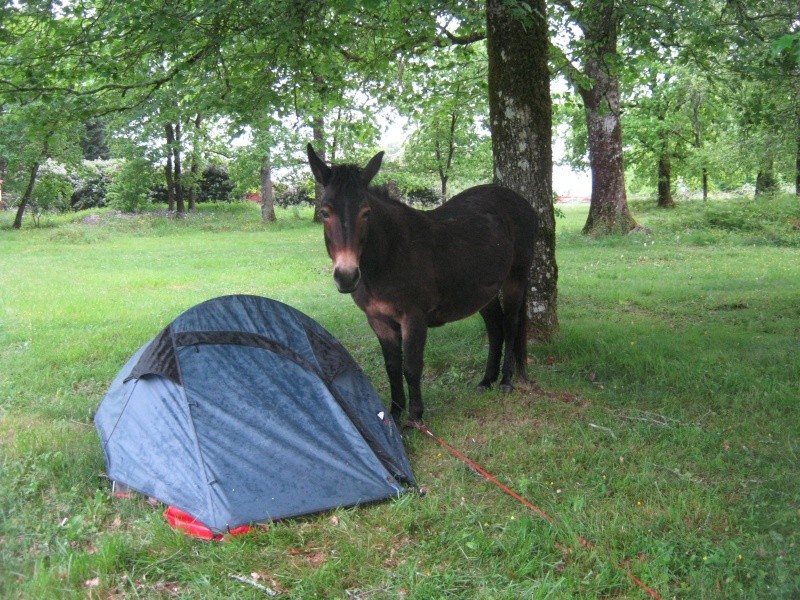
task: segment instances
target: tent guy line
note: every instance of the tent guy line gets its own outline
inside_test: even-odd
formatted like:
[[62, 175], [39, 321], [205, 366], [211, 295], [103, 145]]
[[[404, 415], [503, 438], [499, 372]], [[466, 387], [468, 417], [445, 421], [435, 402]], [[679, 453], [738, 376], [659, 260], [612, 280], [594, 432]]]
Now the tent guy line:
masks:
[[[560, 525], [554, 518], [501, 482], [494, 476], [455, 448], [433, 433], [424, 423], [410, 421], [411, 426], [415, 428], [435, 441], [449, 452], [464, 462], [470, 467], [506, 493], [523, 504], [544, 519], [555, 525]], [[661, 600], [661, 596], [654, 590], [634, 575], [627, 569], [606, 555], [605, 559], [653, 598]], [[576, 538], [579, 543], [588, 549], [599, 554], [599, 549], [593, 544], [576, 533]]]

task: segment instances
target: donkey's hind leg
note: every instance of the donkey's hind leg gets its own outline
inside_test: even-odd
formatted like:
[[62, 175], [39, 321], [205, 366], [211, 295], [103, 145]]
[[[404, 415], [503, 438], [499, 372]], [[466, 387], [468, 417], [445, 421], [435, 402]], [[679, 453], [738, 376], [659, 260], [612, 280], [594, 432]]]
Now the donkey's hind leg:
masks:
[[[502, 332], [505, 349], [502, 368], [501, 391], [508, 393], [513, 390], [512, 380], [518, 361], [526, 360], [524, 356], [516, 357], [515, 352], [517, 348], [517, 338], [521, 335], [520, 328], [520, 319], [524, 319], [525, 287], [524, 278], [522, 284], [509, 278], [502, 288], [502, 295], [503, 299], [502, 308], [503, 317], [502, 324]], [[523, 377], [525, 376], [524, 366], [520, 371]]]
[[503, 339], [503, 310], [498, 296], [496, 297], [486, 306], [479, 311], [484, 321], [488, 336], [489, 344], [489, 350], [485, 373], [482, 381], [477, 385], [480, 390], [489, 390], [497, 379], [499, 374], [502, 351]]

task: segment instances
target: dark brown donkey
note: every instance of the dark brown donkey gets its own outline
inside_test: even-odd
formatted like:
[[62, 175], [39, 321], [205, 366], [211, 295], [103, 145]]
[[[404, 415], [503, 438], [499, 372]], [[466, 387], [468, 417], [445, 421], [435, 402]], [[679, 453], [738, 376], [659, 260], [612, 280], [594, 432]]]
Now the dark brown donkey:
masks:
[[409, 387], [410, 421], [422, 422], [421, 378], [427, 330], [481, 311], [489, 337], [489, 353], [485, 374], [478, 387], [488, 389], [498, 378], [503, 345], [506, 349], [502, 369], [501, 391], [509, 392], [515, 367], [525, 377], [527, 316], [525, 303], [529, 270], [533, 259], [534, 241], [538, 227], [536, 212], [522, 196], [498, 185], [483, 185], [467, 189], [436, 209], [421, 212], [389, 197], [382, 189], [368, 185], [380, 169], [384, 152], [375, 155], [363, 169], [352, 165], [327, 166], [308, 144], [308, 159], [315, 178], [325, 188], [318, 210], [323, 221], [325, 242], [334, 266], [333, 277], [339, 292], [349, 293], [364, 312], [381, 345], [392, 396], [391, 414], [397, 424], [405, 406], [403, 374]]

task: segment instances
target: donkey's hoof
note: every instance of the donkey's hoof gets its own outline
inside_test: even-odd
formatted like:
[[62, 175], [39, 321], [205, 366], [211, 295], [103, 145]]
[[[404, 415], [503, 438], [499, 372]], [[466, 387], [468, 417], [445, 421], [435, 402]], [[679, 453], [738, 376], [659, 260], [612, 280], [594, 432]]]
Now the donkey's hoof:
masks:
[[476, 389], [479, 393], [483, 393], [491, 390], [492, 389], [492, 385], [493, 384], [489, 383], [482, 382], [477, 385]]
[[513, 385], [509, 384], [501, 384], [500, 389], [501, 393], [507, 394], [512, 392], [514, 388], [513, 389]]
[[416, 419], [410, 418], [404, 423], [404, 428], [407, 429], [421, 430], [426, 426], [421, 418]]

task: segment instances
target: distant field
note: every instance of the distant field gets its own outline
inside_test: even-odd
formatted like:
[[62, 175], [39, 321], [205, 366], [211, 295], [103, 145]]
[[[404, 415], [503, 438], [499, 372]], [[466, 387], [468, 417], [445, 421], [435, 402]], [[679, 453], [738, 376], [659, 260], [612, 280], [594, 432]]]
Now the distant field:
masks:
[[[430, 428], [557, 520], [551, 524], [511, 499], [418, 432], [408, 432], [405, 442], [416, 476], [427, 495], [278, 523], [225, 543], [200, 542], [175, 533], [146, 499], [112, 499], [92, 416], [111, 380], [131, 354], [182, 311], [208, 298], [231, 293], [261, 294], [288, 303], [317, 320], [342, 341], [388, 403], [388, 388], [377, 342], [351, 299], [335, 292], [320, 228], [310, 222], [310, 210], [278, 212], [278, 224], [262, 225], [255, 205], [205, 206], [182, 222], [151, 215], [127, 216], [107, 212], [42, 218], [42, 227], [11, 230], [12, 212], [0, 213], [0, 598], [261, 598], [264, 592], [230, 576], [261, 583], [285, 598], [642, 598], [647, 596], [612, 564], [619, 564], [667, 598], [800, 598], [800, 202], [794, 197], [684, 203], [669, 211], [656, 210], [653, 202], [634, 202], [633, 213], [652, 233], [592, 240], [580, 234], [588, 205], [565, 205], [558, 225], [560, 335], [550, 344], [530, 347], [532, 385], [508, 395], [474, 392], [486, 351], [482, 322], [476, 317], [431, 331], [426, 352], [426, 417]], [[576, 535], [591, 541], [596, 552], [581, 546]]]

